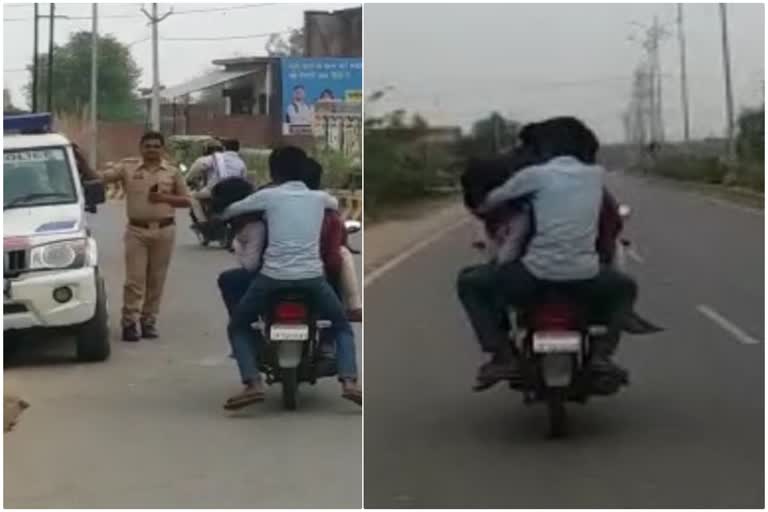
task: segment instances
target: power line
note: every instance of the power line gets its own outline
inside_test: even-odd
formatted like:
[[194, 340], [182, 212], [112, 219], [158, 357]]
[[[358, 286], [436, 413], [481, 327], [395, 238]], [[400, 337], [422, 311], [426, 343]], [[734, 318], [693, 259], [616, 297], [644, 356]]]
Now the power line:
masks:
[[285, 31], [270, 32], [266, 33], [236, 36], [206, 37], [197, 37], [187, 38], [183, 37], [173, 38], [175, 37], [167, 38], [160, 38], [161, 41], [185, 41], [189, 42], [198, 41], [219, 41], [232, 40], [251, 39], [271, 36], [274, 34], [283, 34], [290, 33], [292, 30], [283, 30]]
[[214, 12], [227, 12], [237, 10], [248, 9], [272, 6], [280, 4], [272, 3], [264, 3], [262, 4], [248, 4], [244, 5], [225, 8], [199, 9], [192, 9], [179, 11], [175, 11], [174, 14], [178, 15], [185, 14], [209, 13]]
[[130, 48], [131, 47], [141, 43], [149, 41], [151, 38], [151, 36], [147, 36], [143, 38], [131, 42], [126, 44], [125, 46]]
[[[180, 11], [174, 11], [174, 15], [196, 14], [222, 12], [228, 12], [238, 10], [258, 8], [279, 5], [275, 3], [264, 3], [262, 4], [252, 4], [223, 8], [197, 9], [192, 9]], [[99, 16], [100, 19], [119, 19], [142, 18], [145, 16], [139, 14], [115, 14]], [[92, 16], [77, 16], [65, 15], [62, 20], [76, 21], [91, 20]], [[31, 21], [28, 18], [4, 18], [3, 22], [12, 22]]]

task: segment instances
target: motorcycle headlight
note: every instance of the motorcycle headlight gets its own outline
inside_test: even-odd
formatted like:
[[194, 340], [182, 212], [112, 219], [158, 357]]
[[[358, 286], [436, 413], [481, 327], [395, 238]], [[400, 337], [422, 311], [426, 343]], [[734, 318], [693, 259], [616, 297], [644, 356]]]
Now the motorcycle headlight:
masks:
[[30, 255], [30, 270], [36, 270], [55, 269], [76, 268], [83, 267], [91, 257], [92, 250], [89, 250], [89, 244], [87, 239], [78, 239], [52, 243], [39, 246], [32, 248]]

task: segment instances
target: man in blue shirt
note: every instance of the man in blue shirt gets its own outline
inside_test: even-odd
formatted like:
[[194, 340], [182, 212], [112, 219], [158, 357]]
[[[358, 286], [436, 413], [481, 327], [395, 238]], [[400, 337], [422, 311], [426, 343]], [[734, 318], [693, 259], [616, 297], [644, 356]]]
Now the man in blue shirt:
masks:
[[569, 283], [581, 288], [591, 302], [604, 308], [610, 334], [593, 343], [593, 366], [602, 369], [615, 369], [610, 359], [618, 344], [622, 321], [634, 304], [638, 288], [633, 280], [608, 266], [601, 267], [596, 247], [599, 214], [603, 193], [603, 169], [594, 163], [599, 143], [593, 133], [575, 118], [556, 118], [526, 127], [520, 136], [545, 163], [526, 167], [489, 194], [478, 213], [486, 213], [511, 200], [528, 198], [533, 208], [535, 231], [521, 260], [495, 265], [480, 265], [461, 272], [458, 282], [459, 297], [482, 346], [498, 348], [491, 362], [483, 367], [479, 380], [493, 382], [516, 372], [516, 354], [498, 320], [498, 300], [520, 308], [529, 305], [543, 285], [550, 283]]
[[249, 288], [231, 314], [228, 332], [245, 388], [242, 393], [228, 400], [224, 408], [237, 409], [264, 399], [264, 393], [258, 366], [259, 340], [251, 325], [266, 307], [266, 299], [270, 292], [282, 289], [299, 289], [310, 294], [321, 316], [331, 321], [331, 337], [337, 341], [337, 362], [343, 397], [361, 405], [362, 396], [357, 386], [357, 374], [354, 335], [339, 298], [325, 279], [323, 263], [320, 254], [320, 239], [325, 209], [338, 209], [338, 201], [328, 193], [318, 190], [310, 190], [303, 181], [307, 157], [302, 150], [294, 147], [286, 147], [275, 151], [270, 158], [270, 172], [275, 186], [264, 188], [227, 208], [222, 217], [226, 219], [252, 212], [262, 212], [267, 225], [268, 239], [259, 273], [252, 278]]

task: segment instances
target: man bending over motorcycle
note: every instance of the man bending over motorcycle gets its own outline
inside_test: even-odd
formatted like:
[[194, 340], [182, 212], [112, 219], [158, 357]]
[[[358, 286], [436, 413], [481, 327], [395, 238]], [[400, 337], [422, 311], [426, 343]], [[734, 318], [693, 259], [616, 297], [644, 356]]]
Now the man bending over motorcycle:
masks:
[[605, 310], [608, 321], [608, 335], [593, 342], [592, 368], [605, 371], [617, 369], [610, 359], [616, 348], [623, 319], [632, 308], [637, 291], [634, 281], [601, 262], [596, 246], [601, 206], [603, 202], [603, 170], [594, 163], [599, 143], [590, 130], [574, 118], [559, 118], [527, 126], [521, 136], [533, 158], [543, 163], [527, 166], [488, 194], [483, 204], [475, 208], [477, 214], [484, 217], [509, 201], [529, 200], [535, 225], [525, 253], [522, 258], [468, 268], [461, 272], [458, 282], [459, 296], [482, 346], [494, 352], [493, 360], [483, 368], [482, 377], [490, 382], [512, 375], [517, 371], [517, 354], [499, 317], [501, 308], [505, 303], [520, 308], [530, 305], [542, 287], [552, 283], [568, 283], [583, 289], [592, 303]]
[[215, 141], [206, 147], [205, 154], [193, 163], [186, 178], [187, 182], [192, 186], [201, 181], [203, 182], [202, 188], [198, 186], [192, 194], [192, 211], [195, 221], [199, 223], [207, 221], [207, 215], [203, 206], [204, 202], [210, 199], [212, 189], [218, 182], [232, 178], [246, 178], [247, 171], [246, 166], [238, 153], [240, 146], [238, 139], [225, 139], [221, 142]]
[[227, 208], [223, 215], [224, 220], [252, 213], [262, 213], [267, 226], [268, 239], [259, 270], [252, 278], [245, 294], [231, 312], [228, 333], [245, 389], [225, 403], [225, 409], [237, 409], [264, 400], [264, 391], [258, 367], [258, 357], [263, 345], [250, 324], [265, 311], [267, 296], [274, 291], [286, 289], [300, 289], [309, 293], [321, 316], [331, 321], [331, 336], [336, 340], [338, 372], [343, 398], [362, 404], [362, 395], [357, 386], [357, 374], [354, 333], [347, 319], [340, 301], [324, 277], [319, 245], [325, 209], [338, 209], [338, 201], [325, 192], [310, 190], [303, 181], [306, 170], [306, 156], [300, 149], [292, 147], [279, 149], [270, 161], [270, 171], [274, 186], [262, 189]]

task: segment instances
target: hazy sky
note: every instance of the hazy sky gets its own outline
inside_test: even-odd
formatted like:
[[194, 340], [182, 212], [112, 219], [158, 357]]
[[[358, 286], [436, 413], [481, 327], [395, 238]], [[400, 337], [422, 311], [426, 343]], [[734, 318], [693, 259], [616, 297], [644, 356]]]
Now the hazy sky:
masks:
[[[368, 93], [389, 85], [396, 87], [380, 104], [366, 106], [369, 111], [379, 112], [399, 108], [420, 112], [435, 123], [470, 125], [472, 121], [495, 109], [508, 116], [522, 121], [569, 113], [585, 119], [605, 140], [621, 140], [624, 135], [620, 114], [628, 103], [632, 73], [643, 52], [639, 43], [627, 40], [631, 34], [641, 35], [641, 30], [632, 26], [632, 21], [650, 25], [655, 14], [669, 26], [671, 34], [662, 44], [663, 104], [668, 138], [682, 138], [682, 123], [675, 4], [410, 4], [366, 4], [364, 33], [365, 86]], [[694, 137], [722, 133], [725, 125], [724, 86], [718, 4], [685, 4], [685, 16], [692, 129]], [[764, 5], [728, 4], [728, 20], [732, 59], [733, 88], [737, 107], [761, 104], [763, 97], [764, 55]]]
[[[173, 4], [176, 12], [159, 25], [160, 38], [201, 38], [241, 36], [283, 31], [303, 26], [303, 10], [334, 10], [360, 4], [197, 4]], [[159, 47], [161, 84], [172, 86], [199, 75], [212, 68], [211, 60], [236, 56], [265, 55], [266, 36], [242, 40], [204, 41], [161, 41]], [[4, 86], [11, 90], [13, 100], [17, 106], [27, 104], [22, 89], [29, 80], [29, 73], [22, 70], [32, 61], [33, 47], [33, 4], [15, 5], [3, 2], [4, 56]], [[112, 34], [123, 43], [131, 43], [132, 55], [143, 72], [139, 86], [151, 86], [151, 57], [150, 28], [140, 10], [141, 4], [111, 4], [100, 4], [99, 19], [99, 32]], [[91, 29], [91, 19], [56, 20], [54, 41], [58, 44], [65, 44], [71, 32]], [[56, 14], [78, 17], [91, 17], [91, 4], [75, 3], [56, 3]], [[48, 53], [48, 20], [40, 20], [40, 51]], [[171, 4], [159, 4], [159, 13], [166, 13]], [[49, 4], [40, 4], [41, 14], [48, 14]], [[206, 11], [192, 13], [184, 11]]]

